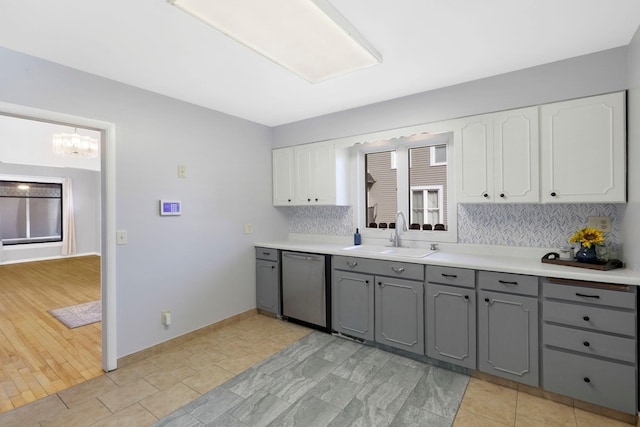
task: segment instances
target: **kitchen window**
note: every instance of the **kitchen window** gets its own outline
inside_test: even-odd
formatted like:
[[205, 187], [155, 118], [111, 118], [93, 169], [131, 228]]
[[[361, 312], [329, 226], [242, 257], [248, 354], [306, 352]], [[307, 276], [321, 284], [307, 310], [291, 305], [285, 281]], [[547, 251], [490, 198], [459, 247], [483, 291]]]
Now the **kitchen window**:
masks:
[[359, 211], [361, 227], [368, 237], [389, 238], [381, 231], [403, 226], [396, 221], [397, 212], [403, 212], [407, 219], [408, 232], [403, 232], [403, 240], [456, 241], [456, 226], [455, 209], [449, 208], [454, 205], [448, 188], [453, 188], [452, 167], [446, 160], [452, 155], [451, 133], [438, 136], [423, 134], [415, 136], [376, 142], [368, 146], [364, 144], [359, 148], [364, 165], [363, 174], [357, 179], [363, 195], [364, 209]]
[[62, 241], [62, 183], [7, 181], [0, 181], [0, 236], [3, 245], [16, 245], [33, 243], [56, 242]]

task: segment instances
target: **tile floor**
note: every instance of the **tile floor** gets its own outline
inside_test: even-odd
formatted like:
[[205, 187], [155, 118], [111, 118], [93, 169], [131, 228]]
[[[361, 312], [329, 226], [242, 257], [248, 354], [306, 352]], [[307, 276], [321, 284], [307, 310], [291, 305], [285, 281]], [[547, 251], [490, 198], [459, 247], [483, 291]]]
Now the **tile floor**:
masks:
[[130, 365], [19, 408], [0, 415], [0, 427], [55, 426], [171, 426], [175, 425], [204, 426], [310, 425], [363, 426], [384, 425], [463, 426], [624, 426], [628, 424], [475, 378], [470, 378], [372, 348], [261, 315], [256, 315], [221, 328]]

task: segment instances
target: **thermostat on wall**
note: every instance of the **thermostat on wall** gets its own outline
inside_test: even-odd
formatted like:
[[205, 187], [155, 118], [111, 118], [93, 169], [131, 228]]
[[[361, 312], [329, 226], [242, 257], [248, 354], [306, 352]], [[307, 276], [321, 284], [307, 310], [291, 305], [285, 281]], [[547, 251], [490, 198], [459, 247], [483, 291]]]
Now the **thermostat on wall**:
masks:
[[160, 212], [160, 216], [174, 216], [181, 215], [181, 201], [177, 200], [159, 200]]

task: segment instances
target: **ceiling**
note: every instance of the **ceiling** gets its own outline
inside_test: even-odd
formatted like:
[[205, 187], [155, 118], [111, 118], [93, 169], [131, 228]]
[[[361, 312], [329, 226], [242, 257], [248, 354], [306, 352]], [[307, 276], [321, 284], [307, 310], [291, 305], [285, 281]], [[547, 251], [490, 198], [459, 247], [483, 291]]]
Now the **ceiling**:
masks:
[[[393, 0], [329, 0], [383, 56], [382, 64], [321, 83], [311, 84], [241, 45], [162, 0], [2, 0], [0, 7], [0, 46], [263, 124], [274, 126], [585, 54], [627, 45], [640, 25], [640, 0]], [[295, 19], [282, 10], [282, 19]]]

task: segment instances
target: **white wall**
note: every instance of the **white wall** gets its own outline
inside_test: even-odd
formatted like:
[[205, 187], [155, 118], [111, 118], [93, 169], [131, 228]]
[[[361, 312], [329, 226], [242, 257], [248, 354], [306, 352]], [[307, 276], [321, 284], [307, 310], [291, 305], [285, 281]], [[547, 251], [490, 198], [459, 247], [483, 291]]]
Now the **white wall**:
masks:
[[355, 135], [466, 116], [546, 103], [627, 89], [627, 47], [621, 47], [609, 50], [444, 88], [285, 125], [274, 128], [274, 148]]
[[[77, 255], [101, 253], [100, 242], [100, 191], [100, 172], [74, 168], [62, 168], [15, 164], [8, 164], [3, 161], [0, 165], [0, 174], [16, 175], [34, 177], [55, 177], [70, 178], [72, 182]], [[4, 246], [5, 262], [32, 260], [40, 258], [61, 257], [61, 244], [31, 244], [16, 246]]]
[[640, 27], [628, 47], [628, 70], [629, 80], [628, 103], [628, 184], [628, 202], [625, 215], [623, 234], [625, 238], [624, 244], [627, 266], [639, 272], [640, 268]]
[[[0, 101], [116, 123], [116, 227], [128, 231], [128, 245], [117, 247], [116, 295], [117, 299], [117, 357], [121, 357], [255, 307], [255, 279], [253, 242], [286, 237], [287, 218], [271, 205], [271, 130], [266, 127], [8, 50], [0, 48], [2, 75], [0, 82]], [[184, 214], [179, 217], [159, 217], [157, 203], [160, 198], [182, 199]], [[172, 310], [173, 324], [167, 330], [161, 324], [162, 310]], [[177, 164], [187, 165], [187, 179], [177, 179]], [[242, 225], [247, 222], [253, 223], [255, 234], [244, 235]]]

